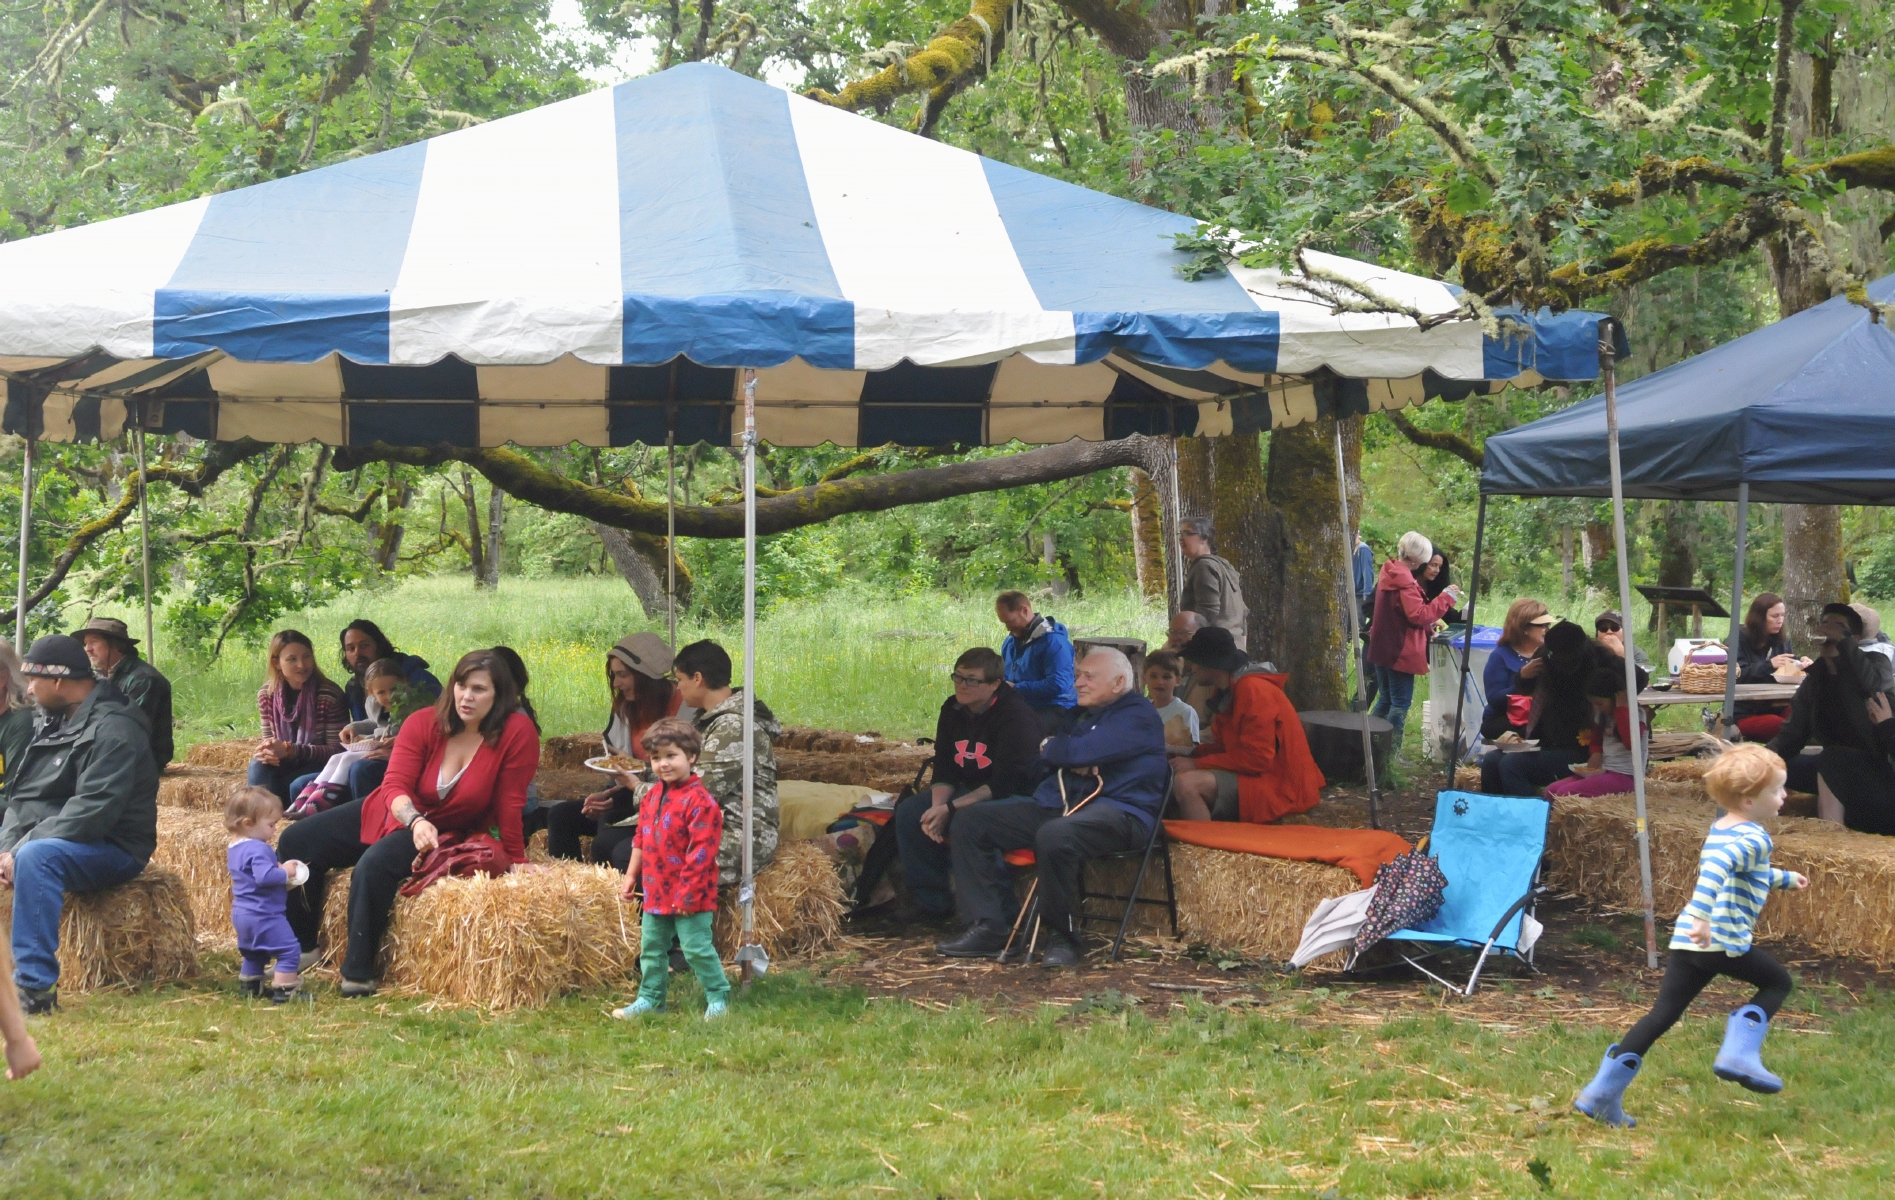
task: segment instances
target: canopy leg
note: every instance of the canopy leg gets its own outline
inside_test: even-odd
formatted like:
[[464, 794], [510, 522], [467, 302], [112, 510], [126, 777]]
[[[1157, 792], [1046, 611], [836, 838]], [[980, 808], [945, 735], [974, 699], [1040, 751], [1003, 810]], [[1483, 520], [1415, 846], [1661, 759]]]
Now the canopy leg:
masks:
[[1359, 605], [1354, 580], [1353, 553], [1342, 430], [1342, 417], [1338, 414], [1332, 418], [1334, 425], [1334, 448], [1337, 467], [1345, 586], [1346, 590], [1349, 642], [1344, 657], [1343, 668], [1346, 680], [1349, 659], [1354, 656], [1358, 663], [1356, 692], [1361, 718], [1364, 766], [1369, 798], [1369, 819], [1371, 828], [1379, 829], [1379, 808], [1380, 798], [1366, 690], [1360, 654]]
[[668, 425], [666, 446], [667, 452], [667, 595], [668, 643], [674, 653], [677, 648], [675, 516], [675, 432]]
[[145, 654], [147, 662], [155, 663], [155, 639], [151, 582], [151, 564], [147, 491], [145, 432], [143, 425], [143, 403], [138, 408], [140, 423], [134, 441], [139, 478], [137, 495], [139, 507], [142, 584], [146, 633]]
[[30, 436], [24, 441], [16, 605], [15, 651], [23, 654], [27, 648], [25, 640], [26, 612], [34, 479], [34, 462], [36, 439]]
[[1742, 620], [1748, 521], [1748, 482], [1739, 481], [1736, 519], [1737, 535], [1735, 548], [1734, 575], [1727, 652], [1726, 686], [1722, 710], [1722, 736], [1727, 740], [1734, 740], [1737, 735], [1735, 727], [1735, 691], [1739, 666], [1739, 642]]
[[748, 988], [753, 978], [752, 960], [746, 953], [754, 943], [754, 895], [753, 814], [755, 775], [754, 733], [755, 723], [756, 524], [756, 456], [755, 395], [758, 377], [753, 369], [744, 370], [744, 428], [742, 439], [744, 506], [744, 603], [742, 827], [742, 880], [740, 889], [741, 925], [739, 961], [742, 986]]
[[1629, 569], [1616, 397], [1613, 321], [1600, 321], [1599, 358], [1604, 391], [1618, 581], [1626, 640], [1624, 664], [1628, 702], [1631, 708], [1633, 774], [1635, 789], [1636, 833], [1639, 857], [1648, 967], [1655, 970], [1658, 965], [1649, 830], [1647, 816], [1645, 747], [1641, 733], [1642, 715], [1637, 703], [1638, 694], [1631, 614]]
[[1475, 617], [1483, 550], [1485, 513], [1487, 505], [1487, 496], [1483, 493], [1478, 501], [1473, 563], [1470, 577], [1466, 612], [1467, 624], [1459, 668], [1452, 741], [1447, 752], [1447, 782], [1449, 789], [1455, 788], [1455, 775], [1461, 759], [1460, 741], [1464, 725], [1464, 710], [1468, 677], [1470, 673], [1471, 649], [1476, 624]]

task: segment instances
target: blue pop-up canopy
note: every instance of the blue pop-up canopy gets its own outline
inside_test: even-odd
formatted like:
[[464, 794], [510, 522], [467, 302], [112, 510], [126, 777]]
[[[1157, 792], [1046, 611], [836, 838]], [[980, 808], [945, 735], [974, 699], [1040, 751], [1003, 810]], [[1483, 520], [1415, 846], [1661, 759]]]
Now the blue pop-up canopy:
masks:
[[[1652, 499], [1737, 500], [1740, 485], [1748, 485], [1748, 500], [1768, 503], [1895, 504], [1895, 332], [1868, 308], [1838, 297], [1619, 388], [1617, 396], [1624, 495]], [[1602, 497], [1611, 494], [1603, 398], [1595, 398], [1486, 440], [1481, 485], [1483, 494]], [[1870, 283], [1869, 297], [1879, 303], [1895, 302], [1895, 275]]]

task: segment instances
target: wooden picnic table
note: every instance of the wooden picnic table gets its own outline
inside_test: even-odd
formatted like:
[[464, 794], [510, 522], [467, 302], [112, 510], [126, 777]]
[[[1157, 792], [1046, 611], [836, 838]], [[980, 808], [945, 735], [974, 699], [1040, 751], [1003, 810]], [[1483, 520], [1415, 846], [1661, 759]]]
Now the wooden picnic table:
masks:
[[[1649, 687], [1638, 695], [1638, 703], [1643, 706], [1657, 706], [1683, 704], [1722, 705], [1723, 692], [1709, 693], [1686, 692], [1677, 689], [1657, 690]], [[1773, 683], [1767, 684], [1737, 684], [1734, 697], [1738, 702], [1751, 701], [1788, 701], [1795, 695], [1798, 685]]]

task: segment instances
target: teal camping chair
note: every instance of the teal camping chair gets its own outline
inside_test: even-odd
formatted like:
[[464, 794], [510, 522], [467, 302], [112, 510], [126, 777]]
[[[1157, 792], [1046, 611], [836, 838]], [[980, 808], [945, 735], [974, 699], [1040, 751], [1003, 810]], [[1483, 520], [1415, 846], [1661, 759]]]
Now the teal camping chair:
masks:
[[[1401, 959], [1451, 990], [1471, 996], [1487, 959], [1495, 953], [1512, 955], [1532, 967], [1533, 947], [1541, 927], [1533, 917], [1537, 898], [1546, 891], [1538, 885], [1550, 813], [1550, 803], [1539, 797], [1506, 797], [1456, 791], [1439, 792], [1428, 848], [1447, 881], [1440, 910], [1429, 922], [1388, 935]], [[1480, 951], [1464, 988], [1449, 981], [1422, 964], [1452, 946]]]

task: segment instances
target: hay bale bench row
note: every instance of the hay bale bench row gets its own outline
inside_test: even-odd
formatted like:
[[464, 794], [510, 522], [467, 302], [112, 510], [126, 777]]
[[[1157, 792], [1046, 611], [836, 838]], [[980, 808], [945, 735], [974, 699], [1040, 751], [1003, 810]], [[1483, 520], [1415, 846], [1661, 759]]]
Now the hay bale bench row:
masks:
[[[151, 986], [194, 979], [200, 972], [195, 920], [188, 890], [180, 875], [159, 865], [149, 865], [138, 877], [122, 885], [95, 893], [66, 895], [59, 935], [59, 990], [72, 994], [117, 987]], [[0, 929], [11, 928], [13, 890], [0, 888]]]
[[[1852, 832], [1826, 821], [1785, 815], [1775, 822], [1773, 865], [1808, 875], [1812, 884], [1806, 891], [1774, 893], [1756, 932], [1761, 940], [1793, 938], [1825, 953], [1854, 958], [1882, 967], [1895, 966], [1895, 838]], [[1571, 892], [1625, 912], [1642, 910], [1633, 796], [1619, 795], [1556, 803], [1551, 814], [1544, 883], [1556, 890]], [[1666, 928], [1687, 900], [1696, 878], [1698, 854], [1713, 813], [1709, 803], [1647, 798], [1656, 914]]]

